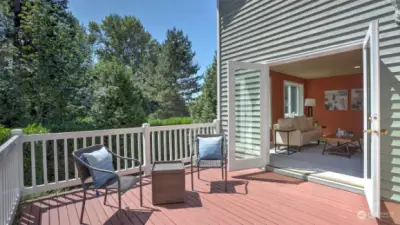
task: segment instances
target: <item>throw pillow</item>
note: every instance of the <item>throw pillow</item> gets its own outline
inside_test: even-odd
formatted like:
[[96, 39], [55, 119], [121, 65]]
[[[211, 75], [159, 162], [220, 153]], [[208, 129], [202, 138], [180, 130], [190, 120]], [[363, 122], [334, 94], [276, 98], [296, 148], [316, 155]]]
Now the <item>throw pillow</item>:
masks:
[[289, 118], [282, 118], [278, 120], [279, 129], [292, 129], [293, 127], [293, 119]]
[[[112, 157], [105, 147], [102, 147], [100, 150], [94, 151], [90, 153], [84, 153], [82, 154], [85, 158], [90, 166], [92, 166], [96, 168], [101, 169], [112, 171], [116, 171], [115, 170], [112, 163]], [[96, 188], [100, 188], [102, 186], [110, 179], [114, 178], [114, 174], [102, 172], [94, 170], [89, 169], [90, 172], [93, 180], [93, 184]]]
[[301, 117], [297, 117], [296, 119], [298, 123], [299, 127], [300, 130], [302, 131], [306, 131], [308, 130], [308, 126], [307, 119], [305, 116], [299, 116]]
[[222, 160], [222, 154], [221, 150], [222, 146], [222, 136], [218, 137], [198, 137], [199, 156], [198, 159], [201, 160]]

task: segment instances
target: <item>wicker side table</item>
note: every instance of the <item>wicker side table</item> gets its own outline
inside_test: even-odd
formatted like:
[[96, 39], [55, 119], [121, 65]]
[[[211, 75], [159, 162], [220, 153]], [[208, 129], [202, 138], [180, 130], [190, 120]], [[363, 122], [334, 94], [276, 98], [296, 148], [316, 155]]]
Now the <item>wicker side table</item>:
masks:
[[152, 202], [154, 205], [161, 204], [176, 203], [180, 203], [184, 202], [185, 186], [185, 175], [184, 164], [180, 161], [168, 161], [166, 162], [154, 162], [152, 170]]

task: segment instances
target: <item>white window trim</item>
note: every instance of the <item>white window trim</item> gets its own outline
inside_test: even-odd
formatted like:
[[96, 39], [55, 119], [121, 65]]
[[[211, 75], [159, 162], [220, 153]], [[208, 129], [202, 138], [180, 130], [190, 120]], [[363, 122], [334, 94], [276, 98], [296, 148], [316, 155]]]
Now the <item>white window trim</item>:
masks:
[[[284, 116], [285, 118], [290, 117], [289, 115], [285, 113], [285, 98], [286, 100], [285, 86], [289, 85], [292, 86], [297, 86], [299, 89], [299, 101], [298, 106], [299, 104], [299, 109], [298, 116], [300, 116], [304, 115], [304, 86], [303, 84], [285, 80], [283, 86], [283, 96], [284, 94], [283, 103], [283, 108]], [[292, 99], [288, 98], [289, 103], [288, 104], [289, 109], [291, 105], [291, 100]], [[290, 91], [291, 89], [289, 87], [289, 97], [290, 95]], [[289, 111], [291, 111], [290, 109]]]

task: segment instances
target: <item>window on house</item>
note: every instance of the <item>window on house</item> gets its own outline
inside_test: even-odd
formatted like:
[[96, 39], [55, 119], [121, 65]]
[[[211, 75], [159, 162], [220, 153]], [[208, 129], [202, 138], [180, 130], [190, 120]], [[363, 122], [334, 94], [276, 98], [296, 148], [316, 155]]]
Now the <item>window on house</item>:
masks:
[[303, 84], [296, 83], [287, 81], [285, 81], [284, 84], [284, 116], [287, 117], [302, 116], [303, 114], [304, 92], [303, 88]]

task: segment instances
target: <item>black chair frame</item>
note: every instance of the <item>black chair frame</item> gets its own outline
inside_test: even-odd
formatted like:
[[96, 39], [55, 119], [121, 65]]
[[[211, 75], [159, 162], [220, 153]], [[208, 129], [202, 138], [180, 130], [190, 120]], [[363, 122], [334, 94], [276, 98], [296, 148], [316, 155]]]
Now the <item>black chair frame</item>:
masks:
[[[200, 137], [205, 137], [203, 138], [212, 137], [222, 137], [222, 141], [221, 150], [222, 159], [220, 160], [203, 160], [197, 159], [196, 163], [198, 179], [200, 179], [200, 168], [221, 168], [222, 179], [225, 181], [225, 192], [229, 191], [228, 190], [227, 185], [227, 164], [226, 143], [226, 139], [224, 135], [220, 134], [205, 134], [201, 135], [197, 135], [195, 140]], [[194, 190], [193, 167], [194, 166], [193, 161], [194, 152], [195, 150], [197, 157], [199, 154], [199, 141], [195, 141], [195, 149], [191, 154], [191, 182], [192, 190]]]
[[[136, 159], [132, 158], [124, 157], [114, 153], [106, 147], [107, 150], [111, 155], [124, 160], [130, 160], [139, 164], [139, 177], [138, 181], [132, 180], [130, 179], [125, 181], [129, 181], [134, 185], [126, 190], [121, 189], [125, 177], [126, 178], [130, 178], [133, 176], [121, 176], [116, 173], [118, 172], [101, 169], [91, 166], [82, 160], [80, 158], [81, 154], [86, 153], [90, 153], [98, 150], [106, 146], [100, 145], [95, 145], [93, 146], [77, 150], [73, 152], [73, 156], [74, 160], [76, 166], [83, 190], [83, 202], [81, 212], [80, 223], [82, 224], [85, 205], [86, 199], [86, 191], [89, 189], [94, 189], [96, 190], [101, 189], [105, 190], [104, 206], [106, 203], [109, 189], [113, 193], [118, 192], [118, 208], [120, 213], [122, 212], [121, 205], [121, 194], [127, 191], [134, 186], [139, 182], [140, 196], [140, 206], [143, 206], [142, 177], [142, 165], [140, 161]], [[94, 187], [94, 185], [87, 181], [91, 176], [89, 170], [89, 168], [96, 171], [113, 174], [115, 178], [109, 180], [102, 187], [98, 188]], [[117, 183], [117, 185], [114, 184]]]

